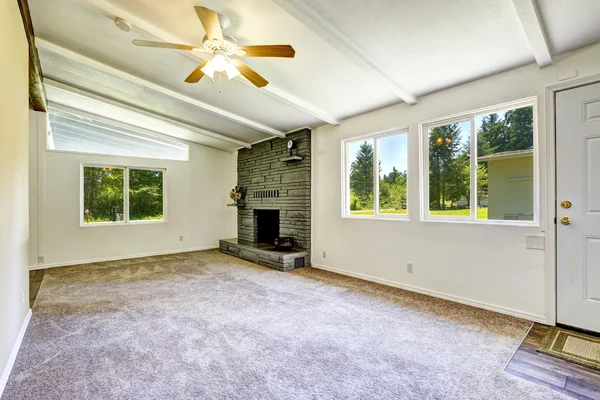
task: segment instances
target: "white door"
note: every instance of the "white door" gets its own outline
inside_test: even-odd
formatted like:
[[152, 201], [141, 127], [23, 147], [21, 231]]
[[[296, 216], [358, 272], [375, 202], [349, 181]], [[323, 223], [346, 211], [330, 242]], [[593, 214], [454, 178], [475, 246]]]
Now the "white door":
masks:
[[[600, 333], [600, 84], [594, 84], [557, 93], [556, 98], [557, 213], [557, 319], [559, 323]], [[568, 204], [560, 203], [570, 201], [570, 209]]]

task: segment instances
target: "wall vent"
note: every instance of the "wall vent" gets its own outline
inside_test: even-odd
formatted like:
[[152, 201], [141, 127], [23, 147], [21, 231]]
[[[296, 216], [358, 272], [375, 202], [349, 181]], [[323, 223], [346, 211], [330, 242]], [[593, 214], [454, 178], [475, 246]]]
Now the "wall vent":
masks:
[[305, 267], [305, 258], [303, 257], [298, 257], [294, 259], [294, 268], [300, 268]]
[[278, 198], [279, 196], [279, 190], [262, 190], [260, 191], [255, 191], [254, 194], [254, 198]]

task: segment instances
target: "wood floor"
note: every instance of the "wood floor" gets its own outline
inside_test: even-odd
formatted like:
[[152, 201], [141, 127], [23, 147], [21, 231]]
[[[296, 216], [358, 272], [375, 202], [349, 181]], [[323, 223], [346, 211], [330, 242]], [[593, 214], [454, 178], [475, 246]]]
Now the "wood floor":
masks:
[[507, 366], [505, 371], [512, 374], [548, 387], [578, 399], [589, 399], [600, 400], [600, 372], [592, 369], [537, 352], [536, 349], [548, 330], [548, 326], [535, 323]]
[[29, 304], [30, 308], [33, 307], [35, 300], [37, 296], [42, 283], [43, 278], [46, 270], [42, 269], [43, 270], [34, 270], [29, 272]]

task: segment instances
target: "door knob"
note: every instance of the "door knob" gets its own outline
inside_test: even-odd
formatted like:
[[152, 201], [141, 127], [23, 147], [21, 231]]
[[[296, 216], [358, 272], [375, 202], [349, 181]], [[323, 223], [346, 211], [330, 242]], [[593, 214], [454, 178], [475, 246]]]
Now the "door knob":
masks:
[[560, 203], [560, 204], [563, 209], [567, 209], [571, 208], [572, 204], [570, 201], [566, 200], [565, 200]]
[[572, 222], [571, 218], [567, 217], [561, 217], [560, 220], [561, 224], [566, 225], [570, 225]]

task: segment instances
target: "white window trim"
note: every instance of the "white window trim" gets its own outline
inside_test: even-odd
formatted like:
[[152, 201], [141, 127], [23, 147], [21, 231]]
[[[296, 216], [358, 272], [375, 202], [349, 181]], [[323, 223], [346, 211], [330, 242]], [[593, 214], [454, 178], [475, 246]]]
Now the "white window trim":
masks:
[[[420, 220], [426, 222], [464, 223], [473, 224], [521, 226], [532, 227], [540, 227], [539, 210], [539, 149], [538, 136], [537, 97], [534, 96], [510, 102], [499, 104], [449, 116], [428, 120], [419, 123], [419, 141], [421, 157], [420, 171], [421, 205]], [[534, 216], [532, 221], [498, 220], [483, 220], [477, 219], [477, 196], [476, 192], [477, 186], [477, 157], [471, 156], [477, 153], [477, 145], [475, 125], [475, 118], [481, 115], [509, 109], [521, 108], [521, 107], [533, 106], [533, 137], [534, 149], [533, 154], [534, 172], [533, 176], [534, 198], [533, 210]], [[464, 122], [471, 121], [471, 135], [470, 139], [471, 151], [470, 197], [471, 215], [467, 217], [453, 216], [438, 216], [429, 214], [429, 145], [428, 130], [432, 128], [458, 122]]]
[[[406, 214], [379, 214], [379, 189], [378, 168], [374, 167], [378, 165], [379, 157], [377, 139], [403, 134], [407, 135], [406, 153], [407, 159], [407, 192], [411, 174], [410, 171], [410, 156], [408, 136], [409, 131], [408, 126], [402, 126], [381, 130], [376, 132], [355, 136], [341, 140], [342, 172], [342, 205], [342, 218], [350, 219], [373, 220], [410, 221], [410, 206], [408, 192], [407, 195], [407, 203]], [[351, 143], [369, 139], [373, 139], [373, 152], [374, 166], [373, 170], [374, 178], [374, 215], [351, 215], [349, 198], [350, 188], [349, 171], [352, 160], [348, 159], [347, 155], [348, 147]]]
[[[159, 224], [167, 223], [167, 173], [167, 168], [149, 167], [128, 166], [108, 164], [80, 164], [80, 206], [79, 211], [80, 227], [118, 226], [132, 225]], [[124, 212], [123, 221], [113, 222], [100, 222], [84, 223], [84, 167], [124, 169], [124, 201], [123, 208]], [[163, 175], [163, 219], [159, 220], [129, 220], [129, 169], [140, 170], [160, 171]]]

